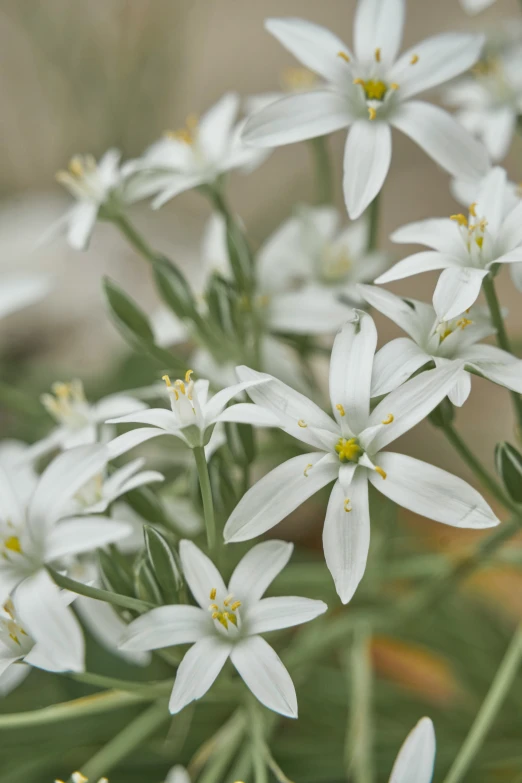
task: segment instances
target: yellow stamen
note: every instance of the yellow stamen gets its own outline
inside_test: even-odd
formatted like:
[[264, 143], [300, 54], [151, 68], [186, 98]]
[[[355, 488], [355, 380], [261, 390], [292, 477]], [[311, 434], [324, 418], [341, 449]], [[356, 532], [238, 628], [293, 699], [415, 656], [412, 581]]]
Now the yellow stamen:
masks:
[[382, 61], [381, 60], [381, 48], [376, 48], [375, 51], [374, 56], [375, 54], [375, 60], [378, 62]]
[[163, 380], [168, 388], [171, 388], [172, 386], [171, 381], [169, 375], [166, 374], [162, 376], [162, 380]]
[[339, 51], [337, 54], [337, 56], [344, 60], [345, 62], [349, 63], [350, 61], [350, 57], [343, 51]]
[[488, 222], [486, 219], [482, 219], [479, 224], [479, 227], [482, 232], [484, 232], [485, 231], [488, 224]]
[[71, 776], [73, 783], [88, 783], [88, 778], [85, 776], [80, 772], [73, 772]]
[[185, 376], [185, 383], [188, 385], [191, 379], [191, 375], [193, 374], [193, 370], [189, 369], [186, 373]]
[[469, 214], [473, 217], [477, 217], [476, 212], [476, 210], [477, 202], [473, 202], [469, 207]]
[[237, 627], [237, 620], [236, 616], [232, 613], [227, 612], [223, 614], [226, 615], [227, 620]]
[[456, 214], [450, 216], [450, 219], [456, 222], [461, 226], [467, 227], [468, 225], [468, 221], [466, 217], [462, 214]]
[[467, 318], [463, 317], [457, 321], [457, 327], [464, 329], [473, 323], [473, 321]]
[[209, 611], [217, 611], [219, 610], [219, 606], [217, 604], [213, 603], [208, 607], [209, 609]]
[[224, 600], [223, 602], [224, 606], [228, 607], [233, 597], [232, 594], [229, 594]]
[[377, 466], [376, 465], [375, 470], [383, 479], [386, 479], [387, 478], [387, 474], [386, 473], [381, 467]]
[[8, 614], [11, 619], [14, 619], [15, 610], [14, 609], [14, 605], [11, 598], [10, 598], [8, 599], [7, 599], [2, 608], [6, 614]]
[[476, 243], [479, 248], [482, 249], [484, 241], [484, 237], [482, 235], [481, 237], [477, 237], [475, 240]]
[[304, 420], [300, 419], [297, 423], [300, 428], [305, 428], [308, 426]]
[[85, 170], [81, 158], [75, 155], [70, 161], [68, 165], [68, 169], [71, 174], [75, 177], [79, 179], [83, 177], [85, 173]]
[[345, 410], [342, 404], [338, 404], [334, 407], [336, 407], [336, 410], [338, 410], [341, 417], [344, 417], [345, 415]]
[[212, 601], [215, 600], [217, 592], [217, 590], [214, 586], [210, 591], [210, 596], [209, 596]]
[[235, 601], [231, 606], [231, 609], [234, 613], [241, 605], [241, 601]]
[[356, 78], [353, 80], [353, 84], [362, 86], [364, 89], [365, 84], [364, 80], [360, 78]]
[[394, 91], [398, 90], [400, 86], [398, 83], [394, 82], [390, 84], [390, 89], [394, 90]]
[[413, 65], [417, 64], [419, 60], [419, 56], [417, 54], [413, 54], [410, 60], [410, 64]]
[[356, 438], [346, 439], [341, 437], [335, 447], [335, 451], [338, 453], [340, 462], [357, 462], [362, 452], [362, 450], [358, 443]]
[[21, 553], [22, 551], [20, 540], [17, 536], [9, 536], [4, 542], [4, 547], [9, 550], [14, 552]]
[[384, 425], [388, 425], [392, 423], [394, 420], [394, 415], [390, 413], [389, 413], [383, 421], [382, 419], [382, 424]]
[[176, 380], [174, 385], [184, 396], [186, 393], [186, 388], [184, 382], [179, 379], [177, 380]]
[[307, 477], [308, 477], [309, 471], [313, 466], [313, 464], [312, 463], [308, 463], [304, 470], [304, 476]]
[[348, 506], [350, 506], [350, 499], [348, 498], [346, 498], [344, 502], [344, 511], [348, 513], [352, 511], [352, 508]]
[[368, 107], [369, 118], [371, 122], [372, 121], [375, 120], [377, 115], [376, 109], [373, 107]]

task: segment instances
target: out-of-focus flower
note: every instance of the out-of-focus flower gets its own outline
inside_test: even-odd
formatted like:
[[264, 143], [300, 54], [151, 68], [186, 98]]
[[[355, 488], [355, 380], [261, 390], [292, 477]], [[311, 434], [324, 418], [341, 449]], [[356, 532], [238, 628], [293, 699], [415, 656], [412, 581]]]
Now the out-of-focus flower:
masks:
[[476, 201], [470, 205], [468, 218], [461, 214], [446, 218], [425, 220], [410, 224], [396, 231], [391, 237], [394, 242], [422, 244], [432, 249], [415, 254], [400, 261], [374, 281], [379, 284], [390, 282], [423, 272], [442, 269], [433, 297], [433, 304], [439, 320], [446, 321], [454, 319], [473, 305], [479, 294], [483, 280], [494, 264], [513, 264], [522, 262], [522, 201], [504, 218], [505, 193], [507, 186], [506, 171], [496, 166], [483, 181]]
[[126, 192], [133, 200], [157, 194], [152, 203], [153, 208], [160, 207], [172, 198], [182, 192], [204, 184], [214, 184], [219, 176], [230, 170], [237, 169], [251, 171], [265, 160], [267, 153], [244, 145], [241, 139], [243, 120], [235, 125], [239, 107], [239, 95], [232, 93], [227, 93], [199, 119], [194, 115], [189, 115], [185, 127], [177, 131], [167, 132], [164, 138], [150, 146], [140, 158], [126, 163], [122, 170], [126, 180]]
[[432, 305], [408, 298], [406, 299], [374, 286], [360, 286], [359, 290], [366, 301], [397, 324], [408, 334], [410, 338], [398, 338], [387, 343], [375, 356], [372, 379], [372, 396], [380, 396], [398, 387], [414, 373], [432, 360], [439, 367], [449, 362], [457, 362], [462, 368], [453, 388], [449, 390], [448, 397], [454, 405], [462, 406], [471, 392], [471, 375], [463, 366], [468, 365], [490, 380], [522, 394], [522, 362], [511, 354], [494, 346], [477, 343], [484, 338], [495, 334], [495, 330], [487, 311], [475, 306], [458, 317], [449, 321], [439, 322]]
[[440, 522], [458, 527], [484, 528], [498, 524], [498, 519], [479, 493], [461, 479], [445, 471], [405, 455], [381, 450], [416, 425], [436, 407], [454, 385], [460, 370], [458, 363], [422, 373], [388, 395], [370, 412], [370, 391], [377, 334], [372, 318], [362, 311], [356, 311], [356, 318], [345, 326], [337, 336], [333, 347], [330, 369], [330, 398], [335, 421], [314, 403], [277, 380], [245, 367], [237, 368], [241, 380], [268, 379], [267, 383], [249, 388], [248, 395], [259, 405], [264, 407], [279, 420], [279, 427], [316, 450], [293, 458], [274, 469], [245, 494], [227, 521], [224, 532], [225, 541], [245, 541], [264, 533], [324, 486], [335, 480], [327, 509], [323, 537], [325, 558], [342, 602], [348, 603], [365, 571], [370, 539], [370, 522], [368, 500], [368, 480], [387, 497], [406, 508]]
[[251, 114], [290, 94], [307, 92], [318, 87], [325, 86], [325, 83], [312, 71], [307, 68], [301, 67], [288, 67], [282, 73], [280, 77], [281, 90], [268, 92], [247, 97], [245, 101], [246, 114]]
[[522, 47], [512, 48], [505, 52], [492, 53], [477, 63], [470, 73], [446, 90], [445, 99], [448, 104], [457, 108], [456, 117], [469, 131], [483, 141], [493, 161], [502, 160], [507, 154], [516, 128], [517, 118], [522, 112]]
[[448, 33], [429, 38], [397, 58], [402, 38], [405, 9], [404, 0], [359, 0], [355, 18], [353, 54], [341, 39], [323, 27], [300, 19], [268, 19], [266, 28], [306, 66], [326, 79], [327, 86], [313, 91], [289, 96], [269, 105], [249, 118], [244, 131], [244, 141], [259, 147], [272, 147], [316, 137], [350, 126], [344, 157], [344, 194], [349, 215], [353, 218], [359, 217], [381, 189], [391, 162], [391, 125], [411, 138], [441, 166], [456, 176], [478, 176], [486, 171], [488, 162], [485, 147], [471, 137], [454, 119], [438, 107], [410, 99], [428, 89], [442, 84], [468, 70], [478, 59], [485, 38], [479, 35]]
[[51, 288], [50, 280], [46, 277], [42, 276], [30, 276], [23, 278], [7, 279], [3, 279], [0, 285], [0, 319], [43, 299], [49, 292]]
[[52, 385], [52, 394], [48, 393], [42, 395], [41, 402], [58, 424], [46, 437], [35, 443], [25, 452], [28, 459], [36, 459], [56, 449], [66, 450], [76, 446], [108, 440], [111, 436], [111, 428], [104, 425], [107, 419], [134, 411], [142, 410], [148, 406], [142, 402], [127, 394], [112, 394], [95, 403], [90, 403], [86, 400], [82, 382], [76, 379], [68, 383], [57, 382]]
[[283, 597], [261, 598], [267, 588], [287, 563], [293, 550], [293, 544], [280, 541], [269, 541], [253, 547], [241, 560], [234, 571], [227, 587], [212, 561], [191, 542], [185, 540], [180, 543], [180, 554], [184, 576], [199, 607], [183, 605], [171, 605], [154, 609], [133, 621], [128, 627], [120, 645], [126, 650], [151, 650], [179, 644], [193, 644], [179, 666], [169, 706], [170, 712], [174, 714], [191, 702], [200, 698], [208, 691], [229, 658], [256, 698], [268, 708], [288, 717], [297, 718], [297, 701], [294, 687], [289, 674], [276, 652], [260, 635], [266, 632], [295, 626], [312, 620], [327, 610], [325, 602], [299, 597]]
[[417, 724], [407, 737], [400, 749], [392, 770], [389, 783], [431, 783], [435, 759], [436, 745], [433, 723], [429, 718], [424, 717]]
[[496, 0], [460, 0], [462, 6], [467, 13], [472, 14], [476, 14], [484, 10], [492, 5]]

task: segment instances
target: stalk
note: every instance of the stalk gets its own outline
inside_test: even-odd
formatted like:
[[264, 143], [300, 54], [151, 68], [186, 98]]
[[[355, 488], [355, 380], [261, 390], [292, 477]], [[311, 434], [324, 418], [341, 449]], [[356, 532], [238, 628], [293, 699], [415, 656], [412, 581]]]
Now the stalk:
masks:
[[373, 743], [371, 710], [372, 698], [372, 672], [370, 654], [370, 646], [371, 636], [365, 623], [355, 630], [353, 643], [348, 662], [350, 673], [350, 682], [352, 690], [350, 704], [350, 714], [345, 751], [345, 761], [348, 777], [356, 783], [373, 783], [374, 777], [372, 758], [372, 747]]
[[100, 588], [84, 584], [61, 574], [48, 566], [47, 569], [53, 580], [58, 586], [76, 593], [83, 596], [110, 603], [114, 605], [133, 610], [142, 613], [154, 608], [154, 604], [135, 598], [116, 593]]
[[141, 235], [133, 226], [124, 214], [119, 213], [110, 219], [120, 230], [129, 242], [137, 251], [137, 252], [153, 265], [159, 260], [158, 254], [152, 249]]
[[310, 140], [309, 147], [312, 153], [314, 162], [317, 199], [317, 205], [327, 205], [333, 203], [333, 180], [331, 163], [328, 146], [328, 141], [326, 136], [321, 136]]
[[193, 449], [195, 459], [198, 473], [200, 486], [202, 497], [208, 548], [211, 554], [215, 554], [216, 546], [216, 527], [213, 503], [210, 479], [204, 449], [203, 447], [199, 446]]
[[369, 220], [368, 237], [368, 243], [367, 248], [368, 252], [372, 252], [376, 250], [378, 246], [378, 238], [380, 214], [380, 192], [377, 195], [368, 207]]

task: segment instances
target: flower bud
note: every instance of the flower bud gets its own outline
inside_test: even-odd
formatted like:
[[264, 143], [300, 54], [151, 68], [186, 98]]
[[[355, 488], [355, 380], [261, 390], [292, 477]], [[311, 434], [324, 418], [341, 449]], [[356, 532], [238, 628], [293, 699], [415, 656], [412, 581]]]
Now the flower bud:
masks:
[[497, 472], [501, 479], [507, 492], [513, 501], [518, 503], [522, 503], [522, 455], [517, 449], [507, 442], [501, 442], [496, 445], [495, 450], [495, 463]]

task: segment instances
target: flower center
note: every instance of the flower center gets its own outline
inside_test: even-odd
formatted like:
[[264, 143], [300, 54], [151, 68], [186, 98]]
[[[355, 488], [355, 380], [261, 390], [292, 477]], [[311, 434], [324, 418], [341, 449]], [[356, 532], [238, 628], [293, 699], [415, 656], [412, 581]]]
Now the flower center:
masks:
[[14, 606], [12, 600], [9, 598], [2, 607], [6, 616], [0, 616], [0, 638], [4, 637], [6, 641], [8, 639], [24, 652], [28, 652], [32, 645], [26, 632], [16, 619]]
[[216, 588], [212, 588], [209, 595], [210, 599], [213, 603], [210, 604], [209, 609], [211, 613], [212, 619], [218, 622], [227, 630], [229, 629], [229, 623], [238, 628], [239, 617], [238, 612], [242, 602], [238, 600], [233, 601], [233, 595], [229, 594], [223, 601], [221, 606], [215, 602], [217, 592]]
[[77, 181], [81, 181], [88, 175], [94, 173], [97, 169], [96, 159], [91, 155], [76, 155], [70, 160], [66, 171], [61, 171], [57, 172], [56, 177], [57, 181], [66, 185], [71, 182], [71, 177]]
[[363, 451], [356, 438], [345, 439], [341, 437], [335, 447], [335, 451], [337, 452], [340, 462], [352, 462], [357, 463], [363, 452]]
[[187, 370], [184, 380], [177, 379], [173, 384], [167, 374], [162, 377], [168, 389], [171, 404], [171, 408], [178, 418], [180, 425], [185, 427], [196, 423], [194, 418], [197, 414], [196, 407], [194, 403], [194, 382], [191, 380], [192, 370]]
[[22, 553], [22, 549], [19, 537], [17, 536], [11, 535], [4, 540], [4, 548], [10, 551], [18, 553]]
[[336, 281], [344, 278], [352, 268], [353, 262], [346, 248], [342, 247], [337, 247], [331, 244], [326, 244], [322, 251], [320, 261], [320, 268], [322, 277], [327, 281]]
[[479, 258], [483, 248], [487, 230], [488, 222], [485, 218], [479, 219], [476, 212], [476, 201], [469, 206], [469, 218], [462, 214], [451, 215], [450, 219], [457, 223], [465, 234], [466, 244], [469, 252], [474, 255], [479, 254]]
[[184, 128], [173, 131], [168, 131], [164, 134], [169, 138], [182, 142], [190, 146], [192, 146], [196, 140], [198, 129], [198, 117], [194, 114], [190, 114], [186, 119]]
[[88, 405], [84, 393], [82, 381], [76, 379], [68, 383], [57, 382], [52, 385], [52, 394], [43, 394], [40, 399], [42, 403], [48, 412], [59, 424], [63, 424], [72, 429], [78, 429], [88, 425]]
[[468, 326], [473, 324], [473, 321], [464, 316], [456, 320], [442, 322], [437, 326], [435, 331], [439, 336], [439, 344], [443, 342], [448, 336], [458, 329], [463, 330]]

